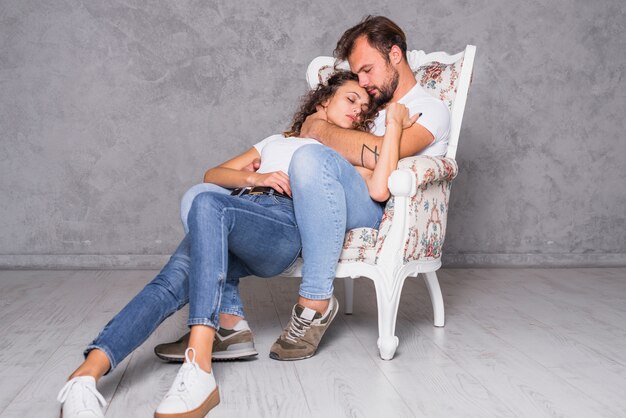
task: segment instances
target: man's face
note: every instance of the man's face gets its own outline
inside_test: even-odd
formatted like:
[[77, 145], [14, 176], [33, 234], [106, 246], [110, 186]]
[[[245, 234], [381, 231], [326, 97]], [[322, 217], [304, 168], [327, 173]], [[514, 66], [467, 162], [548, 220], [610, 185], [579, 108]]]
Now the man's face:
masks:
[[362, 36], [355, 41], [354, 47], [348, 59], [351, 70], [359, 76], [359, 85], [367, 90], [368, 93], [373, 97], [376, 104], [381, 105], [390, 101], [398, 85], [399, 77], [398, 71], [385, 58], [377, 49], [369, 45], [366, 38]]

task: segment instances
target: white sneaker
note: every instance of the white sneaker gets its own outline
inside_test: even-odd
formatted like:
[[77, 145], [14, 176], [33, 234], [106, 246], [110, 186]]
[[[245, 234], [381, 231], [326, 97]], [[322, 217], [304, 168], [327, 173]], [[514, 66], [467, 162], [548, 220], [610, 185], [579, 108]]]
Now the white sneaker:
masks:
[[212, 373], [208, 373], [201, 369], [195, 361], [196, 355], [194, 348], [187, 348], [185, 352], [186, 363], [182, 365], [170, 389], [157, 408], [154, 417], [157, 418], [200, 418], [205, 417], [207, 413], [219, 403], [219, 392], [214, 377]]
[[62, 403], [61, 414], [62, 418], [91, 418], [96, 417], [100, 418], [104, 417], [102, 409], [107, 405], [106, 401], [96, 388], [96, 383], [95, 378], [88, 376], [78, 376], [68, 381], [61, 390], [57, 397], [58, 401]]

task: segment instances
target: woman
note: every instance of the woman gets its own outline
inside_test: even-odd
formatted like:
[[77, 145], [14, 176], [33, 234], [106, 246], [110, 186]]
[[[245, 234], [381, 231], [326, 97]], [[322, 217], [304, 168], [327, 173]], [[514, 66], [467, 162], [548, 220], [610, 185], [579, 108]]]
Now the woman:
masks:
[[[185, 360], [169, 390], [155, 412], [156, 418], [203, 417], [219, 402], [219, 393], [210, 367], [214, 338], [220, 323], [241, 321], [244, 317], [237, 291], [239, 278], [250, 275], [272, 277], [285, 270], [299, 256], [300, 240], [290, 197], [291, 193], [287, 172], [292, 155], [299, 146], [316, 142], [310, 139], [296, 138], [303, 118], [317, 111], [325, 114], [328, 121], [344, 128], [366, 129], [369, 99], [366, 91], [358, 85], [356, 76], [346, 72], [339, 72], [331, 77], [326, 84], [308, 94], [288, 133], [267, 138], [244, 153], [205, 173], [205, 181], [236, 190], [232, 195], [208, 192], [198, 195], [194, 200], [188, 217], [189, 231], [169, 261], [157, 276], [110, 321], [85, 351], [86, 359], [72, 374], [59, 394], [63, 418], [101, 416], [105, 401], [96, 388], [96, 382], [116, 366], [148, 337], [163, 320], [186, 304], [190, 303], [188, 324], [191, 329]], [[405, 107], [393, 105], [387, 111], [388, 128], [380, 160], [389, 159], [395, 168], [402, 128], [411, 124]], [[381, 171], [367, 177], [368, 187], [379, 187], [389, 174], [387, 166], [380, 163]], [[260, 157], [262, 162], [256, 173], [243, 170]]]

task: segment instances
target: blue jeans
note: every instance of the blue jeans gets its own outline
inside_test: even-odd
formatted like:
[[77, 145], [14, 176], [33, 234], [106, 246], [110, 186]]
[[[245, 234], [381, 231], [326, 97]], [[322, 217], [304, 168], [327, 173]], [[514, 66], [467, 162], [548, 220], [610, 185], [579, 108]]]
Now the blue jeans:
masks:
[[193, 201], [198, 194], [205, 192], [213, 192], [225, 194], [230, 194], [231, 190], [222, 187], [211, 183], [201, 183], [193, 186], [188, 190], [185, 193], [181, 199], [180, 208], [180, 214], [185, 234], [189, 233], [188, 220], [188, 215], [191, 209]]
[[255, 275], [262, 277], [272, 277], [282, 272], [294, 262], [302, 247], [291, 200], [278, 196], [257, 195], [236, 197], [214, 192], [206, 192], [198, 195], [194, 200], [188, 217], [190, 230], [160, 273], [137, 294], [106, 326], [87, 348], [85, 354], [97, 347], [107, 355], [113, 369], [131, 352], [147, 339], [162, 321], [189, 302], [190, 306], [188, 325], [203, 324], [217, 329], [219, 325], [219, 312], [228, 312], [243, 316], [243, 312], [237, 289], [240, 277]]
[[336, 268], [342, 248], [346, 230], [363, 227], [378, 228], [385, 207], [370, 198], [367, 186], [363, 178], [351, 164], [335, 151], [325, 146], [312, 144], [300, 147], [294, 154], [289, 169], [289, 174], [296, 218], [302, 242], [302, 254], [303, 258], [302, 281], [299, 291], [300, 296], [310, 299], [318, 300], [329, 299], [332, 295]]
[[[181, 199], [180, 208], [180, 213], [181, 219], [185, 233], [189, 233], [188, 220], [188, 216], [192, 206], [193, 202], [198, 195], [205, 192], [211, 192], [223, 194], [230, 194], [232, 190], [210, 183], [201, 183], [193, 186], [187, 190]], [[240, 278], [250, 274], [244, 274], [236, 277], [228, 276], [223, 292], [222, 301], [220, 312], [244, 317], [243, 306], [240, 297], [238, 285]]]

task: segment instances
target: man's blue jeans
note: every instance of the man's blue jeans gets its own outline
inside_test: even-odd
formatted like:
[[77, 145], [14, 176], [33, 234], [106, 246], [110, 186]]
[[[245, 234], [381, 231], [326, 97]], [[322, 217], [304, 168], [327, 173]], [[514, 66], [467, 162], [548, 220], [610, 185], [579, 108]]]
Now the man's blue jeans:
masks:
[[278, 196], [257, 195], [236, 197], [214, 192], [206, 192], [198, 195], [194, 200], [188, 217], [189, 231], [168, 262], [157, 276], [140, 291], [105, 327], [84, 352], [97, 348], [106, 353], [113, 369], [151, 334], [162, 321], [189, 302], [190, 306], [188, 325], [202, 324], [218, 329], [220, 311], [244, 316], [237, 288], [241, 276], [256, 275], [262, 277], [272, 277], [282, 272], [294, 262], [301, 249], [300, 236], [296, 223], [291, 200]]
[[312, 144], [301, 147], [294, 153], [289, 170], [289, 174], [296, 218], [302, 242], [303, 276], [299, 292], [302, 297], [317, 300], [328, 299], [332, 296], [336, 267], [341, 253], [346, 230], [363, 227], [378, 228], [384, 209], [383, 205], [371, 199], [364, 179], [350, 163], [334, 150], [322, 145]]

